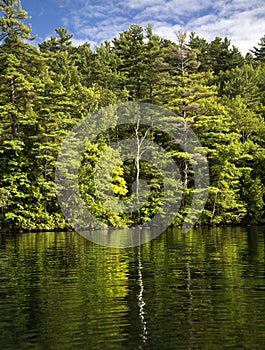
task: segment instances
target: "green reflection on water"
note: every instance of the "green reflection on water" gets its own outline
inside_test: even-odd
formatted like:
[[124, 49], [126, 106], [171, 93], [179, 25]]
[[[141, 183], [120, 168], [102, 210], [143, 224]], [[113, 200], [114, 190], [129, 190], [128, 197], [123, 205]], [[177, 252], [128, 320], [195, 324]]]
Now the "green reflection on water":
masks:
[[143, 246], [123, 249], [102, 247], [92, 243], [75, 233], [32, 233], [28, 234], [0, 236], [0, 280], [1, 284], [0, 309], [0, 349], [7, 349], [147, 349], [264, 349], [265, 340], [264, 323], [265, 297], [265, 239], [264, 228], [221, 228], [194, 230], [184, 234], [177, 230], [169, 230]]

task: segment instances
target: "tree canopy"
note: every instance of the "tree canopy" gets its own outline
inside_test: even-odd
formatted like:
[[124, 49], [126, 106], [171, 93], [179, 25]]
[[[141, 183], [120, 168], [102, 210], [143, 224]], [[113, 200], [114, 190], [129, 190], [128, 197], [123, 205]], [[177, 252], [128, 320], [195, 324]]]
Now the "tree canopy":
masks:
[[[32, 44], [31, 28], [23, 22], [29, 17], [18, 0], [0, 0], [0, 138], [1, 142], [0, 151], [1, 168], [0, 173], [0, 229], [27, 230], [53, 230], [70, 228], [61, 211], [56, 197], [55, 180], [55, 165], [58, 153], [65, 136], [76, 124], [90, 113], [98, 110], [102, 107], [129, 101], [149, 102], [167, 108], [196, 132], [207, 155], [210, 173], [209, 197], [198, 224], [207, 225], [257, 223], [264, 215], [265, 170], [264, 165], [265, 119], [265, 37], [244, 57], [228, 38], [217, 37], [210, 42], [194, 33], [177, 32], [175, 41], [161, 38], [153, 33], [152, 25], [145, 27], [134, 24], [111, 41], [105, 41], [92, 50], [89, 43], [75, 47], [72, 43], [73, 35], [65, 28], [55, 28], [55, 35], [39, 44], [39, 49]], [[125, 124], [124, 128], [109, 130], [103, 135], [87, 145], [79, 171], [80, 188], [85, 202], [98, 217], [103, 217], [105, 222], [115, 227], [127, 227], [140, 222], [148, 222], [161, 204], [162, 192], [161, 178], [155, 168], [140, 160], [121, 162], [113, 171], [112, 188], [117, 198], [125, 200], [132, 196], [131, 188], [140, 175], [147, 181], [151, 191], [149, 203], [136, 213], [121, 213], [107, 209], [102, 204], [95, 188], [94, 177], [95, 167], [112, 141], [122, 140], [131, 126], [135, 137], [153, 140], [162, 145], [174, 158], [179, 167], [183, 184], [183, 195], [180, 209], [174, 223], [181, 226], [194, 196], [192, 164], [187, 160], [187, 154], [161, 133]], [[110, 167], [117, 163], [117, 153], [103, 159]]]

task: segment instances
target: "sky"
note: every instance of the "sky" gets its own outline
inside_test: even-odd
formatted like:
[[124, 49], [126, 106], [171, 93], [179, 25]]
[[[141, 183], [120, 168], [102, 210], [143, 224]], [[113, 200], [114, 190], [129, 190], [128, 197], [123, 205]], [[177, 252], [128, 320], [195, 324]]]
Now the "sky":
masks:
[[216, 36], [223, 37], [227, 36], [231, 40], [231, 44], [239, 48], [244, 55], [257, 44], [265, 34], [265, 0], [122, 0], [21, 0], [22, 8], [28, 12], [32, 17], [28, 22], [32, 25], [32, 34], [38, 34], [37, 42], [45, 40], [55, 34], [54, 29], [60, 27], [68, 28], [69, 33], [74, 35], [72, 41], [74, 45], [80, 45], [86, 42], [90, 42], [92, 48], [107, 40], [111, 40], [129, 28], [131, 24], [138, 24], [146, 27], [149, 22], [153, 25], [153, 32], [164, 38], [176, 41], [176, 32], [181, 31], [193, 32], [209, 41], [213, 40]]

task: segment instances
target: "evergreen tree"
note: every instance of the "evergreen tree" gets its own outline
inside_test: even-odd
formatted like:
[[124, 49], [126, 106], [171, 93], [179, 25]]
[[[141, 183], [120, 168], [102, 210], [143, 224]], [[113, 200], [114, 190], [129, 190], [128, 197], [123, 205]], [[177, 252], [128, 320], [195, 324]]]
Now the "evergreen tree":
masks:
[[180, 32], [177, 34], [178, 42], [177, 46], [174, 44], [166, 49], [166, 54], [168, 62], [167, 71], [165, 66], [164, 72], [161, 76], [160, 104], [162, 102], [164, 106], [175, 112], [176, 116], [176, 120], [181, 121], [183, 125], [182, 136], [183, 140], [182, 149], [177, 148], [172, 153], [180, 163], [182, 174], [183, 188], [184, 194], [182, 204], [182, 213], [180, 219], [186, 214], [193, 195], [193, 184], [191, 159], [194, 155], [187, 154], [188, 142], [186, 135], [189, 127], [195, 127], [197, 119], [201, 112], [200, 110], [204, 100], [216, 94], [216, 89], [212, 86], [207, 86], [208, 82], [211, 76], [208, 72], [198, 72], [199, 64], [196, 54], [197, 52], [189, 47], [186, 42], [186, 33]]
[[190, 35], [189, 40], [187, 45], [193, 50], [196, 51], [198, 61], [200, 62], [199, 71], [208, 71], [212, 69], [211, 65], [210, 64], [211, 59], [209, 49], [210, 49], [210, 45], [207, 41], [207, 40], [198, 36], [193, 32]]
[[72, 57], [74, 61], [80, 76], [80, 81], [82, 85], [87, 87], [92, 85], [94, 81], [93, 72], [92, 74], [93, 66], [93, 59], [94, 55], [93, 51], [92, 51], [89, 43], [85, 43], [77, 47], [73, 47], [71, 50], [72, 52]]
[[255, 67], [251, 65], [246, 65], [234, 68], [226, 72], [220, 73], [217, 79], [220, 85], [220, 89], [219, 91], [221, 96], [226, 96], [230, 98], [234, 98], [238, 96], [242, 97], [245, 100], [246, 104], [254, 110], [259, 108], [261, 101], [262, 94], [261, 91], [260, 81], [262, 74], [259, 66]]
[[52, 36], [51, 38], [39, 44], [40, 50], [43, 52], [57, 52], [68, 51], [72, 48], [72, 44], [71, 40], [73, 36], [72, 34], [68, 34], [68, 30], [64, 28], [59, 28], [55, 29], [57, 36], [57, 37]]
[[146, 31], [147, 31], [146, 36], [146, 49], [145, 68], [146, 66], [145, 78], [146, 92], [144, 93], [145, 97], [144, 100], [151, 103], [155, 102], [157, 87], [158, 89], [158, 75], [160, 67], [163, 66], [163, 60], [162, 53], [163, 41], [157, 35], [153, 34], [152, 25], [148, 25]]
[[96, 49], [91, 60], [91, 82], [98, 84], [104, 88], [112, 91], [116, 94], [120, 96], [121, 100], [126, 100], [128, 93], [125, 86], [123, 90], [121, 87], [125, 80], [125, 73], [120, 70], [119, 68], [122, 63], [122, 58], [117, 55], [116, 50], [112, 49], [110, 41], [106, 41], [98, 47]]
[[29, 214], [28, 205], [28, 201], [30, 197], [30, 176], [32, 168], [32, 164], [28, 154], [30, 151], [30, 138], [35, 130], [37, 117], [35, 108], [38, 94], [43, 88], [41, 80], [43, 69], [43, 60], [36, 48], [24, 42], [24, 39], [33, 39], [30, 35], [30, 28], [24, 25], [22, 21], [28, 17], [26, 11], [22, 10], [19, 1], [1, 1], [1, 8], [3, 15], [0, 22], [1, 36], [4, 41], [0, 47], [0, 63], [1, 69], [0, 74], [1, 128], [0, 132], [3, 146], [1, 150], [1, 181], [0, 187], [4, 188], [8, 191], [10, 198], [10, 204], [7, 212], [5, 216], [6, 222], [15, 227], [22, 227], [26, 225], [26, 218]]
[[122, 60], [118, 67], [119, 71], [122, 73], [123, 77], [120, 87], [122, 89], [126, 88], [129, 92], [131, 100], [140, 100], [144, 97], [145, 75], [145, 51], [144, 34], [143, 27], [136, 25], [131, 25], [130, 29], [120, 34], [119, 39], [114, 38], [113, 42], [114, 48], [114, 53]]
[[259, 44], [258, 42], [258, 47], [255, 47], [249, 52], [253, 53], [254, 57], [254, 58], [256, 61], [265, 62], [265, 34], [260, 40]]
[[[238, 97], [230, 100], [226, 100], [215, 97], [209, 101], [205, 101], [202, 113], [198, 118], [196, 125], [196, 132], [205, 148], [207, 152], [210, 170], [210, 178], [211, 182], [209, 199], [202, 219], [213, 224], [221, 224], [246, 222], [258, 220], [262, 214], [262, 209], [264, 186], [261, 182], [260, 173], [255, 170], [261, 167], [256, 166], [264, 156], [264, 151], [261, 145], [264, 132], [264, 121], [251, 110], [247, 107], [242, 97]], [[257, 190], [256, 195], [251, 194], [252, 199], [247, 200], [247, 192], [245, 189], [249, 186]], [[252, 208], [247, 204], [252, 202]]]
[[244, 65], [244, 58], [236, 47], [232, 45], [232, 50], [230, 47], [231, 41], [226, 37], [223, 39], [217, 36], [209, 45], [209, 66], [217, 75], [221, 71], [226, 71], [233, 68]]
[[12, 42], [16, 42], [17, 40], [24, 39], [32, 40], [36, 37], [31, 37], [31, 27], [24, 24], [23, 20], [30, 18], [25, 10], [22, 9], [20, 0], [0, 0], [0, 11], [2, 15], [0, 19], [0, 41]]

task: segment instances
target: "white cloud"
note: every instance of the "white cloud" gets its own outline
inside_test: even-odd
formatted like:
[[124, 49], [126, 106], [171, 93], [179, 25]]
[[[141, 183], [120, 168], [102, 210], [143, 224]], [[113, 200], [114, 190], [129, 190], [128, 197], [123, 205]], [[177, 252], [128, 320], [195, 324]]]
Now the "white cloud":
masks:
[[176, 31], [180, 28], [189, 32], [194, 31], [199, 35], [209, 40], [213, 40], [217, 36], [223, 37], [228, 36], [232, 44], [238, 47], [244, 54], [255, 45], [264, 34], [265, 9], [264, 0], [221, 0], [191, 0], [187, 1], [179, 0], [128, 0], [115, 2], [114, 0], [77, 0], [73, 1], [67, 0], [58, 0], [61, 6], [66, 7], [68, 15], [64, 17], [64, 22], [71, 32], [75, 34], [76, 40], [87, 40], [98, 44], [105, 40], [110, 40], [119, 33], [129, 28], [131, 24], [136, 23], [145, 26], [149, 23], [153, 24], [154, 32], [163, 37], [174, 40]]
[[[219, 15], [209, 15], [204, 18], [195, 19], [190, 21], [190, 29], [209, 40], [213, 40], [217, 36], [226, 36], [230, 39], [232, 44], [240, 48], [240, 49], [244, 54], [255, 45], [264, 34], [265, 6], [259, 8], [241, 11], [231, 11], [231, 7], [226, 9], [226, 15], [221, 16]], [[242, 0], [243, 4], [246, 0]], [[239, 0], [236, 1], [238, 4]]]
[[[72, 38], [72, 41], [71, 39], [73, 46], [80, 46], [82, 45], [87, 41], [83, 39], [78, 39]], [[95, 44], [96, 43], [91, 43], [91, 45]]]

